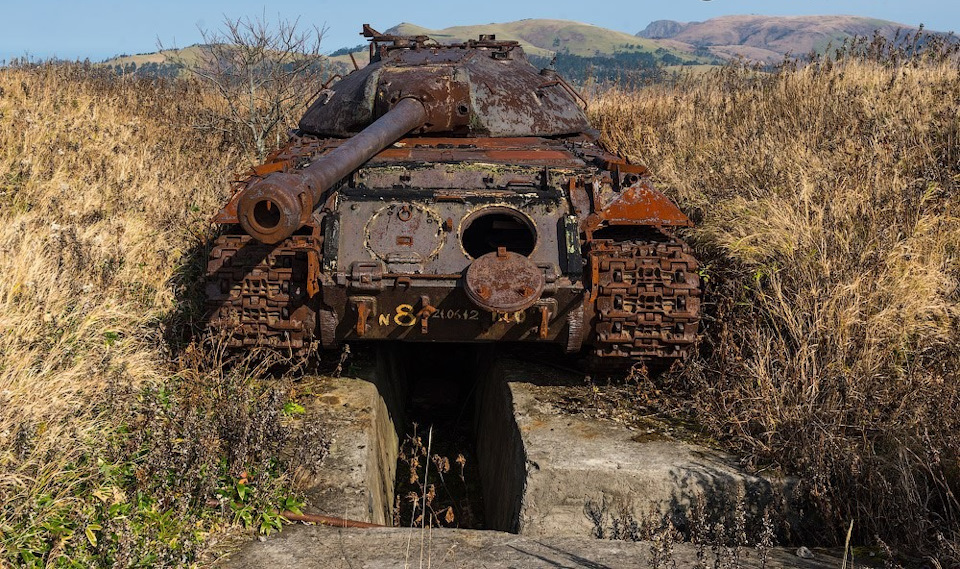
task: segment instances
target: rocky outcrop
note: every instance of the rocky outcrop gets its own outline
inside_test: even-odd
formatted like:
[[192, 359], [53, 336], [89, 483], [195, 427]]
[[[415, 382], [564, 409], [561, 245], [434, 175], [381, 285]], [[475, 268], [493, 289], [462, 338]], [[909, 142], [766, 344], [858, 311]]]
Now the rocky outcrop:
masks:
[[670, 20], [657, 20], [652, 22], [643, 30], [635, 35], [639, 37], [650, 39], [667, 39], [672, 38], [692, 24]]

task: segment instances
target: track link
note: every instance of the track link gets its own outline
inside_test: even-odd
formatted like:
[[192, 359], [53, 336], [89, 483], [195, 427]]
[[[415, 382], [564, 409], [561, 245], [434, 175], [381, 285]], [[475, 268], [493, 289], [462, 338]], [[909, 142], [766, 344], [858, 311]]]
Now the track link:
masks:
[[216, 239], [208, 262], [206, 288], [208, 326], [222, 335], [228, 347], [268, 347], [291, 351], [296, 355], [302, 355], [309, 351], [316, 336], [316, 308], [314, 304], [317, 294], [322, 239], [313, 236], [295, 235], [277, 245], [265, 245], [246, 235], [226, 235]]
[[595, 359], [598, 363], [613, 366], [627, 366], [637, 362], [668, 365], [677, 359], [685, 357], [695, 342], [699, 325], [700, 297], [701, 293], [697, 262], [684, 242], [677, 240], [635, 240], [619, 241], [600, 239], [590, 242], [588, 257], [592, 274], [595, 313], [592, 332]]

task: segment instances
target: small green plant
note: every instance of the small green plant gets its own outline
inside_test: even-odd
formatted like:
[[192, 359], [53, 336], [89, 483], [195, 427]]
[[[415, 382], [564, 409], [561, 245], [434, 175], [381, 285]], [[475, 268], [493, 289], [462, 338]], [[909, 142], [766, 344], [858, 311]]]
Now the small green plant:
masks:
[[250, 482], [254, 479], [244, 471], [237, 480], [223, 479], [224, 484], [217, 493], [221, 501], [228, 505], [234, 522], [246, 528], [255, 527], [261, 534], [268, 535], [281, 529], [284, 521], [283, 512], [287, 511], [297, 514], [301, 513], [303, 502], [294, 496], [287, 494], [282, 489], [275, 492], [273, 496], [263, 496], [263, 492]]
[[104, 340], [104, 344], [109, 347], [114, 345], [120, 338], [120, 334], [116, 331], [107, 331], [103, 333]]

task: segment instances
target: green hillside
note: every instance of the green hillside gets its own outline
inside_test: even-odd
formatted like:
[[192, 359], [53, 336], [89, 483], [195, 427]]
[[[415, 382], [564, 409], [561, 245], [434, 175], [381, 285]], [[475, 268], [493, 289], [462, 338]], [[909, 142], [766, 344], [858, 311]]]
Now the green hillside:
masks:
[[[888, 21], [852, 16], [821, 16], [779, 17], [751, 16], [726, 16], [701, 22], [679, 22], [664, 20], [653, 22], [637, 35], [607, 29], [594, 25], [555, 19], [527, 19], [518, 21], [431, 29], [405, 22], [384, 30], [385, 34], [408, 36], [426, 35], [439, 43], [459, 43], [493, 33], [498, 39], [519, 41], [533, 64], [540, 66], [552, 64], [560, 73], [577, 82], [590, 78], [599, 79], [655, 80], [667, 73], [681, 69], [693, 70], [739, 58], [773, 65], [789, 55], [803, 55], [812, 51], [821, 53], [830, 45], [835, 47], [855, 36], [872, 36], [875, 32], [892, 39], [899, 33], [916, 32], [914, 28]], [[119, 56], [103, 63], [120, 71], [153, 74], [176, 74], [200, 59], [206, 46], [196, 45], [178, 50], [166, 50], [147, 54]], [[343, 74], [353, 69], [352, 53], [358, 66], [364, 66], [368, 61], [366, 45], [336, 50], [329, 57], [331, 72]]]
[[[553, 61], [557, 70], [578, 82], [589, 76], [604, 79], [649, 72], [664, 66], [686, 66], [719, 63], [718, 59], [708, 54], [694, 54], [687, 45], [670, 40], [647, 39], [593, 25], [570, 21], [550, 19], [527, 19], [513, 22], [451, 27], [437, 30], [427, 28], [411, 23], [402, 23], [383, 31], [387, 34], [409, 36], [426, 35], [440, 43], [458, 43], [477, 38], [482, 34], [494, 34], [500, 39], [518, 41], [535, 65], [545, 66]], [[195, 45], [178, 50], [165, 50], [152, 53], [119, 56], [102, 63], [120, 70], [164, 75], [182, 72], [182, 68], [196, 63], [202, 56], [205, 45]], [[336, 50], [329, 59], [334, 68], [341, 73], [354, 68], [350, 56], [351, 51], [358, 65], [363, 66], [368, 60], [366, 47]]]
[[[496, 35], [498, 39], [518, 41], [533, 64], [540, 66], [552, 64], [562, 74], [575, 81], [582, 81], [589, 76], [598, 79], [614, 79], [626, 77], [648, 77], [663, 68], [672, 67], [718, 64], [721, 60], [709, 54], [696, 54], [684, 44], [668, 40], [650, 40], [588, 24], [564, 20], [542, 19], [528, 19], [513, 22], [451, 27], [438, 30], [426, 28], [412, 23], [403, 23], [384, 30], [384, 34], [408, 36], [426, 35], [439, 43], [458, 43], [477, 38], [481, 35]], [[331, 54], [331, 61], [352, 67], [349, 55], [352, 49], [341, 49]], [[368, 61], [366, 48], [361, 46], [352, 50], [355, 59], [361, 67]]]
[[167, 49], [154, 52], [131, 55], [123, 54], [102, 62], [98, 65], [114, 68], [118, 73], [133, 73], [152, 76], [177, 76], [183, 73], [187, 67], [196, 65], [200, 62], [207, 47], [201, 44], [197, 44], [180, 49]]
[[[168, 49], [155, 52], [132, 55], [121, 55], [102, 62], [98, 65], [114, 68], [118, 72], [155, 76], [177, 76], [185, 72], [188, 68], [197, 66], [204, 58], [209, 49], [209, 45], [196, 44], [180, 49]], [[353, 68], [348, 56], [326, 58], [330, 65], [330, 73], [345, 73]], [[367, 60], [365, 55], [357, 59], [362, 66]]]

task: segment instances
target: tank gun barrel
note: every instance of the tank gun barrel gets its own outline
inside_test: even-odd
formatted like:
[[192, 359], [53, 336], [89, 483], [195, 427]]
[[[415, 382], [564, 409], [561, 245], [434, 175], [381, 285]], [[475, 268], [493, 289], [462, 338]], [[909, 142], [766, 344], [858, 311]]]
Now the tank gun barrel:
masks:
[[307, 222], [313, 210], [324, 198], [325, 193], [339, 181], [388, 146], [409, 132], [424, 125], [428, 116], [423, 104], [415, 98], [403, 98], [391, 109], [363, 130], [305, 168], [293, 173], [274, 173], [245, 189], [238, 203], [238, 219], [244, 230], [263, 243], [274, 244], [286, 239]]

